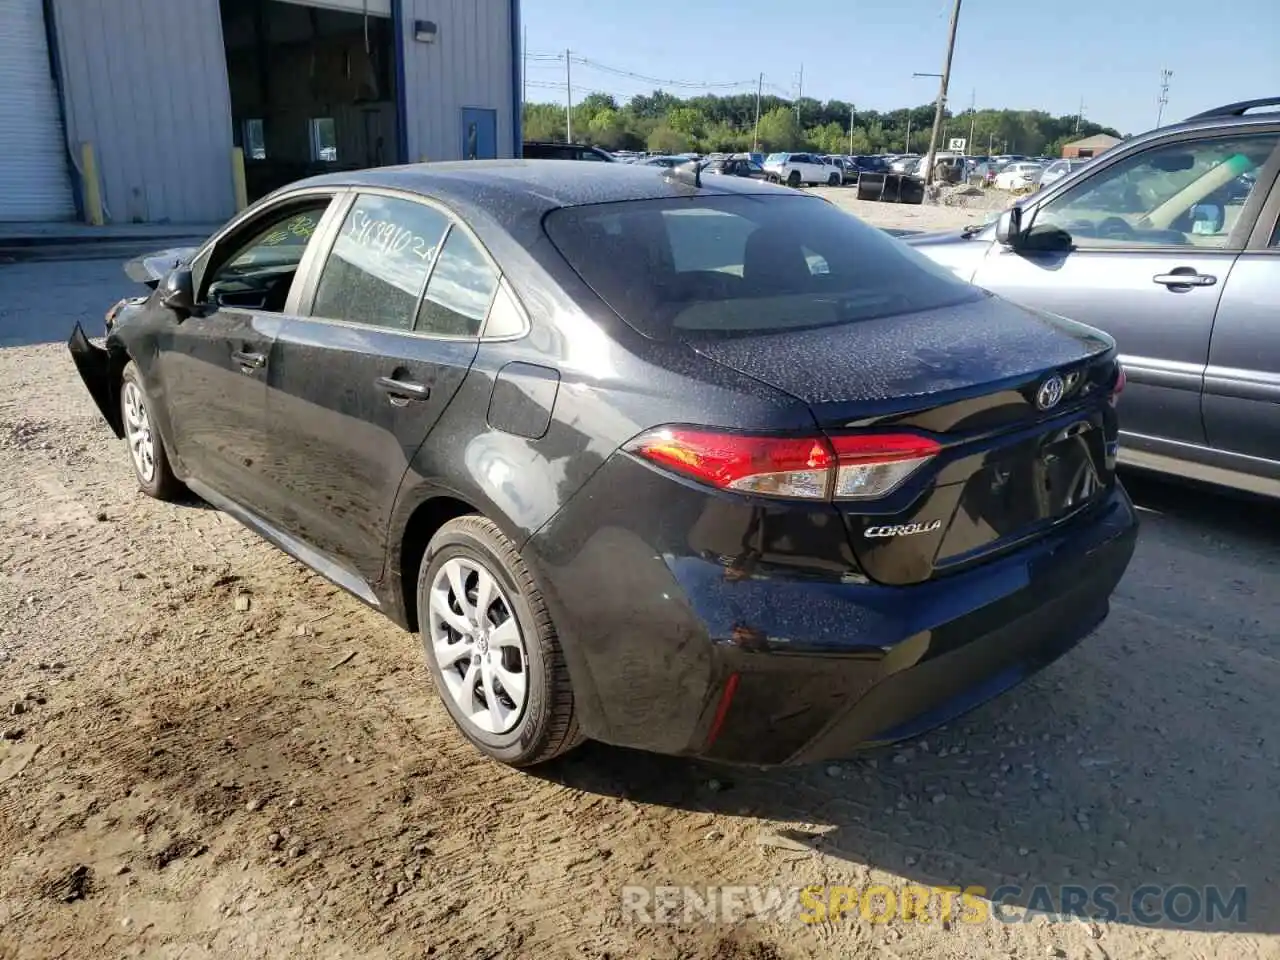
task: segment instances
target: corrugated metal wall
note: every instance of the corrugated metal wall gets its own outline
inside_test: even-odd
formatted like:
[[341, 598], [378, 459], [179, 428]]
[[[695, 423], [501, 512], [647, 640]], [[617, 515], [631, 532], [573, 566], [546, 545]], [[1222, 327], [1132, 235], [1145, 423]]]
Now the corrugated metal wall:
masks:
[[[494, 109], [497, 113], [497, 153], [500, 158], [513, 156], [516, 101], [513, 71], [516, 48], [512, 34], [511, 4], [518, 0], [401, 0], [405, 35], [404, 68], [408, 161], [461, 159], [462, 149], [462, 109], [468, 107]], [[433, 21], [438, 31], [435, 43], [425, 43], [414, 40], [415, 20]]]
[[104, 201], [112, 222], [204, 223], [223, 220], [235, 210], [231, 168], [232, 130], [226, 65], [218, 0], [53, 0], [63, 74], [68, 136], [73, 144], [89, 140], [95, 145]]

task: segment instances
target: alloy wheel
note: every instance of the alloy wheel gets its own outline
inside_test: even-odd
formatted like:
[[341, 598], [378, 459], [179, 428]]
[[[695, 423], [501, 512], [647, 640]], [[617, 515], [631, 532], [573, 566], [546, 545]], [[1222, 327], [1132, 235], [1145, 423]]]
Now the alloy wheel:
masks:
[[528, 658], [521, 630], [506, 592], [491, 572], [479, 561], [459, 556], [448, 559], [436, 574], [429, 593], [428, 630], [430, 646], [449, 694], [461, 712], [479, 731], [490, 734], [506, 734], [518, 725], [528, 699]]
[[132, 380], [126, 380], [123, 389], [123, 408], [125, 433], [136, 470], [144, 483], [150, 483], [154, 478], [156, 466], [155, 461], [154, 435], [141, 389]]

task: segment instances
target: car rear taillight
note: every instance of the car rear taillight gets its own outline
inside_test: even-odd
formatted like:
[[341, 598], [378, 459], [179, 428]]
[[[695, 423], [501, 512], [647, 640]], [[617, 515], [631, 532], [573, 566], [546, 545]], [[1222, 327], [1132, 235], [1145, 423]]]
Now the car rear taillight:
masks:
[[897, 487], [942, 449], [937, 441], [919, 435], [902, 433], [836, 435], [830, 439], [838, 462], [833, 492], [834, 500], [865, 499], [883, 496]]
[[1127, 378], [1123, 366], [1117, 363], [1117, 372], [1116, 379], [1108, 399], [1111, 406], [1115, 407], [1120, 396], [1127, 384]]
[[664, 427], [644, 433], [626, 445], [625, 450], [652, 463], [719, 489], [775, 497], [820, 500], [868, 499], [883, 496], [896, 488], [940, 450], [940, 444], [930, 438], [908, 433], [881, 433], [794, 437], [725, 433], [688, 427]]

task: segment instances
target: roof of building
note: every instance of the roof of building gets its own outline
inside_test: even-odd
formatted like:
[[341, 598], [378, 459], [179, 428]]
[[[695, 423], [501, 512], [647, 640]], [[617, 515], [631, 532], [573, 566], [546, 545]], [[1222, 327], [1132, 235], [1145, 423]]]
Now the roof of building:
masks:
[[1092, 136], [1076, 141], [1065, 144], [1063, 149], [1072, 148], [1103, 148], [1110, 147], [1122, 142], [1121, 138], [1111, 136], [1104, 134], [1097, 134]]

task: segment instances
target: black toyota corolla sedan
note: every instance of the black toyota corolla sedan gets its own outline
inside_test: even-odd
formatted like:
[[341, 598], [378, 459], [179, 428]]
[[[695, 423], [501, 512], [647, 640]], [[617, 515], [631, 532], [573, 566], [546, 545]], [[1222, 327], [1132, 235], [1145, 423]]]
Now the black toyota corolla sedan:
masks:
[[89, 391], [127, 448], [142, 491], [165, 500], [191, 490], [420, 637], [439, 695], [461, 731], [487, 755], [517, 766], [549, 760], [586, 738], [661, 752], [761, 764], [811, 761], [914, 735], [988, 699], [1063, 653], [1100, 623], [1135, 546], [1136, 514], [1115, 475], [1117, 397], [1125, 383], [1111, 339], [1092, 329], [1002, 302], [819, 198], [747, 179], [611, 164], [490, 161], [391, 168], [303, 180], [251, 206], [198, 249], [147, 257], [126, 268], [154, 290], [113, 307], [100, 343], [76, 328], [69, 346]]

